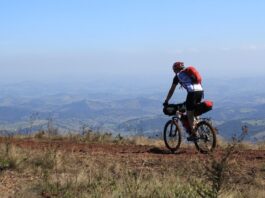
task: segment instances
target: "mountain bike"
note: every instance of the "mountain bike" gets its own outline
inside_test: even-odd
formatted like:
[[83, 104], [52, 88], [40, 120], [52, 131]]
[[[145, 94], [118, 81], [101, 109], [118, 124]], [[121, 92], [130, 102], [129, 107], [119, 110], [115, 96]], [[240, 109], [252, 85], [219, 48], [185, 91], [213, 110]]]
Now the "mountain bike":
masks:
[[[187, 133], [189, 133], [190, 129], [186, 111], [186, 106], [184, 102], [179, 104], [169, 104], [165, 106], [163, 110], [166, 115], [172, 116], [171, 120], [170, 120], [165, 124], [164, 129], [163, 135], [165, 144], [168, 149], [173, 153], [179, 149], [182, 139], [182, 135], [181, 124]], [[212, 124], [211, 120], [208, 118], [200, 118], [200, 114], [201, 115], [206, 112], [211, 110], [213, 105], [211, 101], [203, 101], [197, 105], [194, 111], [194, 125], [195, 125], [194, 129], [196, 136], [193, 141], [198, 151], [202, 153], [207, 153], [211, 152], [215, 149], [216, 145], [216, 131]]]

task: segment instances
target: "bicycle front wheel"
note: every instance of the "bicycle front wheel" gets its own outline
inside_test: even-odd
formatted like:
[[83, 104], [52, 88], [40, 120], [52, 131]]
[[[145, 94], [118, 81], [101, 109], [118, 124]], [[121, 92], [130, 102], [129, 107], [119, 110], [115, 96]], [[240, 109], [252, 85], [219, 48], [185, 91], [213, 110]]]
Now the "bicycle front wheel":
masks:
[[174, 153], [180, 146], [181, 142], [181, 132], [179, 127], [177, 123], [172, 120], [170, 120], [165, 124], [164, 131], [164, 141], [166, 146], [170, 151]]
[[210, 123], [206, 121], [202, 121], [198, 123], [195, 129], [197, 133], [198, 139], [199, 140], [195, 141], [195, 145], [198, 151], [202, 153], [208, 153], [213, 151], [216, 146], [216, 132], [211, 123]]

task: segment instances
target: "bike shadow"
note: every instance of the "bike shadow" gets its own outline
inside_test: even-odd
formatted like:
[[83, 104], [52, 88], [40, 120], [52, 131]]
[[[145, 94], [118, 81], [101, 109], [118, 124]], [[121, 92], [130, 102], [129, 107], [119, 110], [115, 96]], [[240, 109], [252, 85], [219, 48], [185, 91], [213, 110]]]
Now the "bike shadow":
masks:
[[186, 153], [186, 151], [182, 150], [180, 150], [176, 152], [174, 152], [174, 153], [168, 150], [165, 150], [157, 147], [153, 147], [155, 148], [152, 148], [147, 151], [148, 153], [157, 154], [172, 154], [177, 155]]

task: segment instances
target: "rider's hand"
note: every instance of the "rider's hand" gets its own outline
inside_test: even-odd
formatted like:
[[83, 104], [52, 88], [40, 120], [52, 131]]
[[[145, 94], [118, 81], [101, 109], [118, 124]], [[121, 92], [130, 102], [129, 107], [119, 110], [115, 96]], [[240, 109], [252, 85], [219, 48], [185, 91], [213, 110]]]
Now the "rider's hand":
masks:
[[163, 104], [163, 106], [167, 106], [168, 104], [168, 102], [166, 100]]

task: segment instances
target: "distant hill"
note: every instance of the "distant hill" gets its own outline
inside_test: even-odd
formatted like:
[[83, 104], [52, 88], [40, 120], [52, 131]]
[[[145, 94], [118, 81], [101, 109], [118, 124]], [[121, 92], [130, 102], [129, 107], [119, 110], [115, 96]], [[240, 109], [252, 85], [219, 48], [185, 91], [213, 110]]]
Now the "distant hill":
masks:
[[119, 117], [124, 116], [124, 118], [137, 117], [154, 114], [158, 112], [161, 107], [160, 102], [155, 100], [144, 98], [130, 98], [132, 99], [114, 101], [112, 102], [100, 102], [88, 100], [83, 100], [64, 105], [54, 111], [60, 118], [67, 118], [71, 117], [80, 118], [105, 117], [107, 116], [112, 117]]
[[20, 107], [15, 107], [3, 106], [1, 107], [0, 105], [0, 122], [3, 121], [12, 122], [16, 122], [25, 119], [29, 114], [30, 116], [30, 111], [31, 110]]
[[[106, 130], [114, 133], [131, 134], [140, 134], [148, 136], [158, 135], [169, 117], [162, 115], [162, 103], [170, 85], [166, 86], [164, 82], [159, 86], [149, 88], [145, 87], [144, 83], [136, 82], [135, 88], [130, 87], [120, 82], [115, 84], [109, 85], [93, 83], [67, 84], [57, 84], [25, 82], [26, 83], [16, 84], [0, 85], [0, 121], [1, 127], [5, 130], [16, 131], [20, 130], [28, 131], [29, 125], [29, 121], [33, 119], [36, 129], [42, 127], [46, 120], [52, 118], [55, 126], [62, 131], [79, 130], [85, 125], [96, 130]], [[261, 138], [265, 129], [265, 97], [265, 93], [263, 87], [265, 83], [265, 78], [248, 78], [244, 79], [224, 79], [220, 80], [212, 79], [204, 79], [205, 98], [215, 101], [213, 110], [204, 116], [209, 117], [216, 123], [221, 135], [226, 138], [230, 138], [233, 134], [241, 132], [241, 126], [247, 124], [250, 129], [249, 139]], [[171, 102], [181, 102], [185, 100], [186, 92], [178, 89]], [[35, 112], [38, 116], [32, 117]]]
[[226, 121], [238, 119], [260, 119], [265, 118], [265, 113], [264, 115], [265, 109], [265, 104], [261, 104], [263, 105], [253, 105], [245, 106], [239, 105], [232, 107], [234, 106], [226, 106], [218, 108], [214, 108], [214, 110], [208, 114], [216, 120], [221, 120]]
[[122, 123], [117, 126], [117, 128], [119, 131], [123, 131], [129, 133], [129, 132], [136, 135], [142, 135], [152, 137], [160, 136], [163, 130], [165, 122], [166, 123], [168, 119], [168, 118], [164, 116], [154, 116], [152, 117], [147, 117], [139, 119], [133, 119]]

